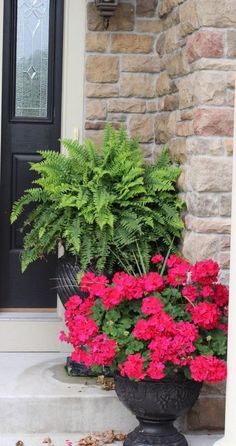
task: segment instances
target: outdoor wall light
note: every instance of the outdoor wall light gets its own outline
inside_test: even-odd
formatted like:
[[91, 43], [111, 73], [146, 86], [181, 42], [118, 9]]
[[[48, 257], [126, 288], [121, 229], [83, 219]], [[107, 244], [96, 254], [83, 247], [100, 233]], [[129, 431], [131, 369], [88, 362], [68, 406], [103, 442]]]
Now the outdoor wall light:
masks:
[[100, 13], [100, 14], [103, 18], [104, 24], [104, 28], [108, 30], [110, 18], [114, 15], [114, 14], [119, 2], [119, 0], [95, 0], [95, 4]]

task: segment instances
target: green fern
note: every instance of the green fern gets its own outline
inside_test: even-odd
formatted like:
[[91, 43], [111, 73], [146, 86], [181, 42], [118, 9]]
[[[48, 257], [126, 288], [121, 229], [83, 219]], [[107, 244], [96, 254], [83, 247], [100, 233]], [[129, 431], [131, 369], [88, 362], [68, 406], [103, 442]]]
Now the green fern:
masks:
[[30, 164], [30, 169], [37, 174], [37, 179], [33, 181], [33, 187], [25, 191], [24, 195], [14, 204], [10, 221], [14, 223], [30, 204], [30, 209], [24, 223], [24, 250], [22, 256], [22, 270], [26, 269], [30, 263], [56, 250], [59, 242], [63, 244], [66, 251], [79, 257], [82, 271], [92, 264], [99, 273], [105, 270], [112, 272], [125, 266], [127, 270], [137, 272], [137, 261], [142, 251], [143, 267], [147, 270], [150, 263], [150, 257], [156, 250], [165, 253], [174, 236], [177, 243], [183, 227], [181, 216], [182, 203], [176, 190], [176, 181], [180, 173], [179, 167], [172, 164], [167, 147], [163, 150], [158, 161], [153, 165], [146, 165], [137, 140], [129, 138], [124, 128], [116, 132], [111, 125], [107, 125], [104, 134], [104, 142], [101, 150], [97, 151], [92, 141], [87, 140], [82, 146], [76, 141], [66, 140], [62, 141], [65, 149], [65, 154], [55, 152], [51, 150], [39, 152], [42, 158], [40, 162]]

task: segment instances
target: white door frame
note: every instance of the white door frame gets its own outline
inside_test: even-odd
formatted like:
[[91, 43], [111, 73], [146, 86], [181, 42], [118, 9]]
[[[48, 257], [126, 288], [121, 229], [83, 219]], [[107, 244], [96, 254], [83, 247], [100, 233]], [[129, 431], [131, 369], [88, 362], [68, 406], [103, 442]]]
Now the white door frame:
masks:
[[[62, 107], [61, 138], [67, 138], [80, 139], [83, 135], [84, 72], [85, 46], [86, 20], [86, 0], [64, 0], [64, 9], [63, 52], [62, 87]], [[59, 331], [62, 325], [63, 308], [58, 299], [57, 313], [45, 313], [45, 315], [29, 314], [0, 314], [0, 351], [58, 351], [62, 350], [62, 346], [58, 339]], [[4, 0], [0, 0], [0, 66], [2, 66], [3, 16], [3, 10]], [[1, 95], [2, 75], [2, 69], [0, 69], [0, 123], [1, 121], [1, 107], [2, 99]], [[0, 141], [1, 139], [1, 125], [0, 127]]]

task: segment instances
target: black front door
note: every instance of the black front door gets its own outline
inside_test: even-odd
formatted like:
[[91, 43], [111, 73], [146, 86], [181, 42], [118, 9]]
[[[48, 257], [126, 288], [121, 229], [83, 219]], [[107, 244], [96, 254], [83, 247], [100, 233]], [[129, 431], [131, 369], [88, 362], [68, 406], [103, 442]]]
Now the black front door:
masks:
[[52, 308], [56, 306], [56, 291], [52, 280], [55, 276], [56, 255], [49, 258], [47, 262], [40, 260], [31, 265], [23, 275], [20, 269], [20, 257], [22, 246], [22, 239], [20, 229], [22, 221], [11, 227], [9, 221], [12, 204], [31, 184], [33, 178], [30, 172], [28, 163], [40, 160], [36, 150], [48, 148], [59, 151], [59, 143], [61, 120], [62, 39], [63, 35], [63, 0], [4, 0], [3, 72], [1, 161], [0, 216], [0, 244], [1, 248], [0, 263], [0, 308]]

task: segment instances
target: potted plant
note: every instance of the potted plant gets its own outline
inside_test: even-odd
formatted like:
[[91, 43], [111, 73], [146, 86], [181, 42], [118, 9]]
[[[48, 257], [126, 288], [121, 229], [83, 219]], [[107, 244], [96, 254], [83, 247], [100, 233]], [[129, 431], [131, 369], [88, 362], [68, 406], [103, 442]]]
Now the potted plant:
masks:
[[173, 421], [191, 407], [198, 397], [203, 381], [214, 383], [226, 379], [226, 342], [227, 320], [228, 288], [218, 282], [219, 265], [211, 260], [196, 262], [193, 266], [175, 254], [164, 260], [161, 254], [153, 255], [151, 264], [156, 267], [156, 271], [146, 270], [141, 254], [139, 258], [141, 275], [132, 275], [122, 271], [116, 273], [110, 282], [105, 275], [98, 276], [90, 272], [85, 273], [80, 282], [81, 289], [89, 293], [89, 297], [83, 302], [79, 296], [72, 296], [66, 304], [65, 320], [69, 333], [61, 332], [60, 339], [73, 345], [72, 359], [96, 368], [108, 366], [114, 372], [117, 396], [136, 416], [140, 425], [126, 437], [125, 446], [144, 445], [152, 445], [187, 446], [186, 438], [173, 427]]
[[[69, 262], [62, 264], [65, 280], [61, 277], [58, 290], [64, 301], [77, 290], [76, 274], [85, 272], [89, 268], [99, 274], [106, 271], [109, 276], [119, 268], [128, 268], [132, 263], [133, 272], [137, 273], [137, 258], [141, 249], [144, 264], [147, 268], [150, 255], [158, 250], [165, 253], [174, 238], [178, 242], [183, 226], [181, 215], [182, 204], [175, 186], [180, 170], [178, 166], [172, 164], [167, 149], [163, 150], [158, 161], [152, 165], [148, 165], [136, 139], [129, 139], [124, 127], [116, 132], [111, 125], [107, 125], [104, 134], [104, 141], [101, 149], [97, 150], [92, 142], [88, 140], [81, 146], [78, 141], [66, 140], [62, 141], [66, 153], [59, 153], [48, 150], [39, 152], [42, 157], [40, 162], [30, 164], [30, 169], [39, 176], [33, 181], [32, 188], [26, 190], [23, 196], [14, 204], [10, 221], [14, 223], [23, 212], [28, 211], [23, 228], [23, 252], [21, 258], [22, 271], [25, 271], [29, 264], [37, 259], [42, 259], [52, 252], [57, 252], [59, 242], [63, 246], [65, 253], [76, 257], [71, 271]], [[64, 282], [68, 283], [69, 289], [65, 291]]]

